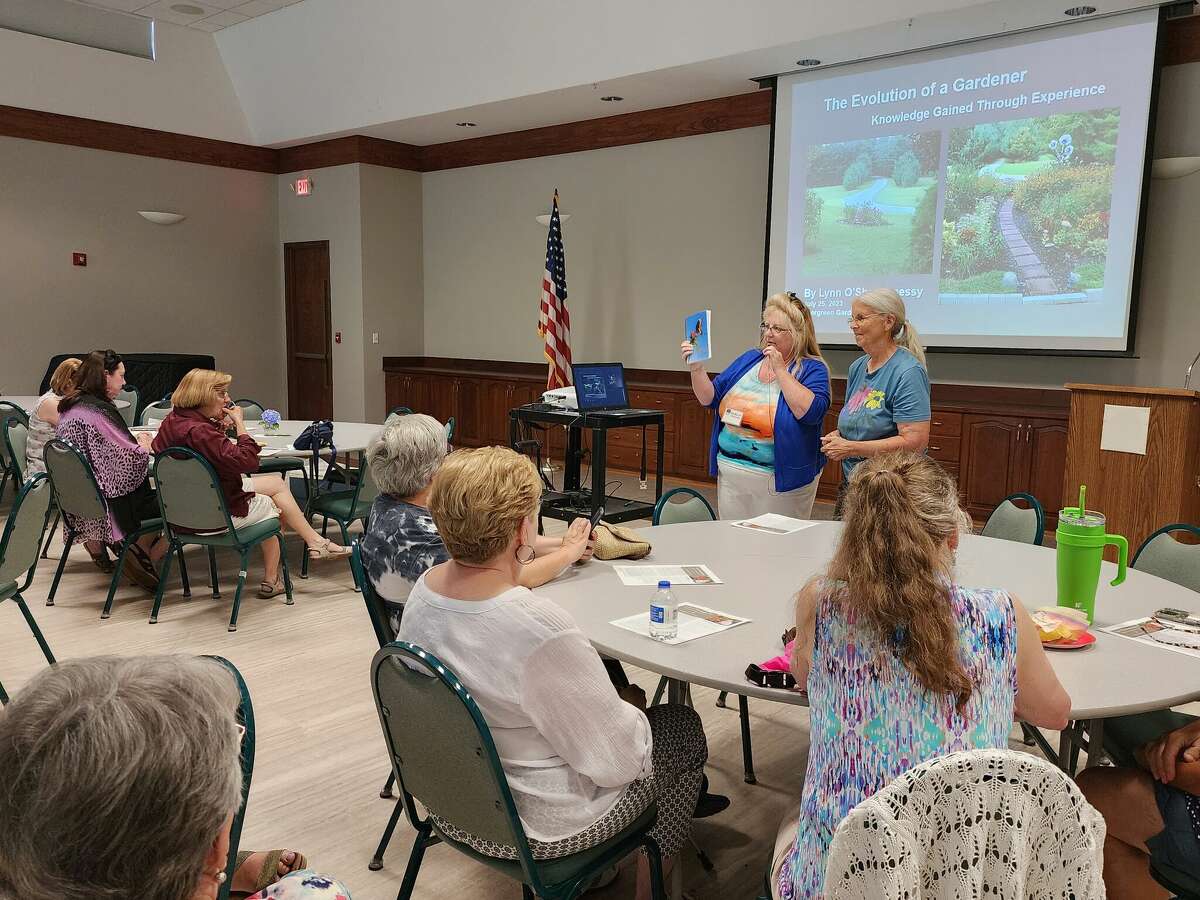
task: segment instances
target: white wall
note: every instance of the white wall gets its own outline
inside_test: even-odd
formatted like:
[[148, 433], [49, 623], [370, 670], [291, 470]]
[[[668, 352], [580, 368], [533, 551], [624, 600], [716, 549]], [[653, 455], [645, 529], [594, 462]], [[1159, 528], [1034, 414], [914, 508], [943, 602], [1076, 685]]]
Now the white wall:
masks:
[[[285, 397], [280, 292], [277, 259], [277, 202], [274, 176], [0, 137], [0, 347], [0, 391], [12, 394], [34, 394], [53, 354], [111, 347], [120, 352], [212, 353], [218, 367], [234, 374], [236, 393], [270, 402]], [[152, 225], [135, 214], [138, 209], [165, 209], [187, 214], [186, 222], [167, 227]], [[76, 250], [88, 253], [87, 268], [72, 267], [71, 254]]]
[[[422, 195], [421, 176], [417, 173], [368, 165], [360, 165], [362, 249], [363, 330], [361, 336], [364, 349], [364, 402], [367, 421], [382, 421], [386, 413], [382, 360], [384, 356], [422, 355], [424, 303], [422, 275]], [[372, 336], [379, 334], [379, 344], [372, 343]]]
[[[352, 164], [318, 170], [313, 175], [313, 192], [307, 196], [296, 196], [288, 186], [297, 176], [297, 172], [278, 176], [277, 183], [279, 214], [279, 244], [313, 241], [329, 241], [331, 321], [334, 332], [341, 332], [342, 343], [332, 343], [334, 418], [346, 421], [364, 421], [365, 408], [363, 368], [363, 311], [362, 240], [359, 165]], [[278, 261], [280, 309], [279, 328], [283, 330], [283, 255], [280, 249]]]
[[[717, 352], [712, 367], [718, 368], [755, 340], [761, 295], [769, 129], [764, 127], [568, 155], [431, 173], [424, 175], [425, 347], [426, 355], [540, 361], [542, 348], [534, 331], [546, 232], [531, 219], [545, 210], [556, 185], [572, 218], [564, 227], [574, 355], [577, 360], [619, 359], [631, 367], [677, 368], [681, 318], [691, 310], [712, 307]], [[933, 380], [1059, 387], [1069, 381], [1177, 386], [1200, 343], [1200, 309], [1195, 286], [1200, 283], [1200, 256], [1194, 246], [1200, 207], [1200, 177], [1151, 183], [1136, 349], [1140, 359], [933, 354], [929, 363]], [[1200, 119], [1190, 113], [1200, 104], [1200, 63], [1164, 68], [1156, 138], [1158, 155], [1200, 155]], [[844, 374], [854, 354], [830, 353], [834, 374]], [[464, 327], [463, 320], [486, 322], [486, 327]]]
[[0, 104], [237, 142], [252, 142], [251, 132], [211, 34], [163, 23], [157, 27], [157, 57], [154, 61], [0, 29]]

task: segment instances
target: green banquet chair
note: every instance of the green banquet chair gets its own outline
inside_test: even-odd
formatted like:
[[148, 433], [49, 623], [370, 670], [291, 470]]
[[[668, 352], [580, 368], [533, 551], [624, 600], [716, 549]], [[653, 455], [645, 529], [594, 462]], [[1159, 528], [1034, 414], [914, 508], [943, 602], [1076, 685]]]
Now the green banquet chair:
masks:
[[[1019, 492], [1005, 497], [993, 511], [980, 532], [982, 536], [1041, 546], [1044, 539], [1045, 517], [1042, 505], [1035, 497], [1027, 493]], [[1029, 508], [1023, 508], [1017, 505], [1017, 501], [1027, 503]]]
[[[11, 599], [16, 603], [48, 663], [53, 665], [56, 661], [23, 596], [33, 579], [52, 494], [51, 484], [44, 474], [38, 474], [18, 490], [0, 540], [0, 602]], [[0, 683], [0, 704], [7, 704], [9, 697]]]

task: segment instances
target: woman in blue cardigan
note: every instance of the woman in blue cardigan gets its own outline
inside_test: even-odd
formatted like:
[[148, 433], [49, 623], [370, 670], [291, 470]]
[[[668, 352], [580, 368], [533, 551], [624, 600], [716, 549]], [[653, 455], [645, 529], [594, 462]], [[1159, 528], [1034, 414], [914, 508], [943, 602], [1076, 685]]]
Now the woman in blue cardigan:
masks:
[[772, 512], [798, 518], [809, 518], [825, 459], [820, 450], [821, 425], [830, 400], [829, 371], [817, 344], [810, 311], [795, 294], [783, 293], [771, 296], [764, 305], [760, 347], [743, 353], [712, 381], [701, 363], [691, 363], [692, 343], [684, 341], [680, 349], [690, 371], [692, 388], [699, 403], [716, 411], [710, 450], [710, 472], [718, 477], [718, 509], [722, 519], [741, 519]]

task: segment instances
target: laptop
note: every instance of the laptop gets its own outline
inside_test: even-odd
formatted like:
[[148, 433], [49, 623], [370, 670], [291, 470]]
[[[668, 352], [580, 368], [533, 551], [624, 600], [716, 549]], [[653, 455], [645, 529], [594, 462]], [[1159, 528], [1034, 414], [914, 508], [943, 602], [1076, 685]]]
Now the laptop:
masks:
[[627, 410], [629, 405], [623, 367], [622, 363], [594, 363], [590, 364], [571, 364], [579, 412]]

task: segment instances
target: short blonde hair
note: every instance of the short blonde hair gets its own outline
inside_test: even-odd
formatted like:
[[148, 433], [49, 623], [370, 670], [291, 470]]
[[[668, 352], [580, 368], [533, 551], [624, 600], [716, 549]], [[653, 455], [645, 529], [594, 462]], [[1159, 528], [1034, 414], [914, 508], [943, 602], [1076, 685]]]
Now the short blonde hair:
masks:
[[82, 362], [79, 358], [70, 357], [59, 363], [51, 377], [49, 386], [51, 391], [60, 397], [66, 395], [73, 385], [74, 377]]
[[170, 401], [173, 407], [183, 409], [193, 409], [206, 404], [215, 390], [226, 390], [232, 382], [232, 375], [219, 371], [194, 368], [183, 377], [171, 395]]
[[456, 450], [447, 456], [433, 479], [429, 507], [438, 530], [451, 557], [462, 562], [481, 564], [496, 558], [507, 548], [522, 521], [539, 510], [541, 486], [534, 464], [529, 458], [503, 447]]

